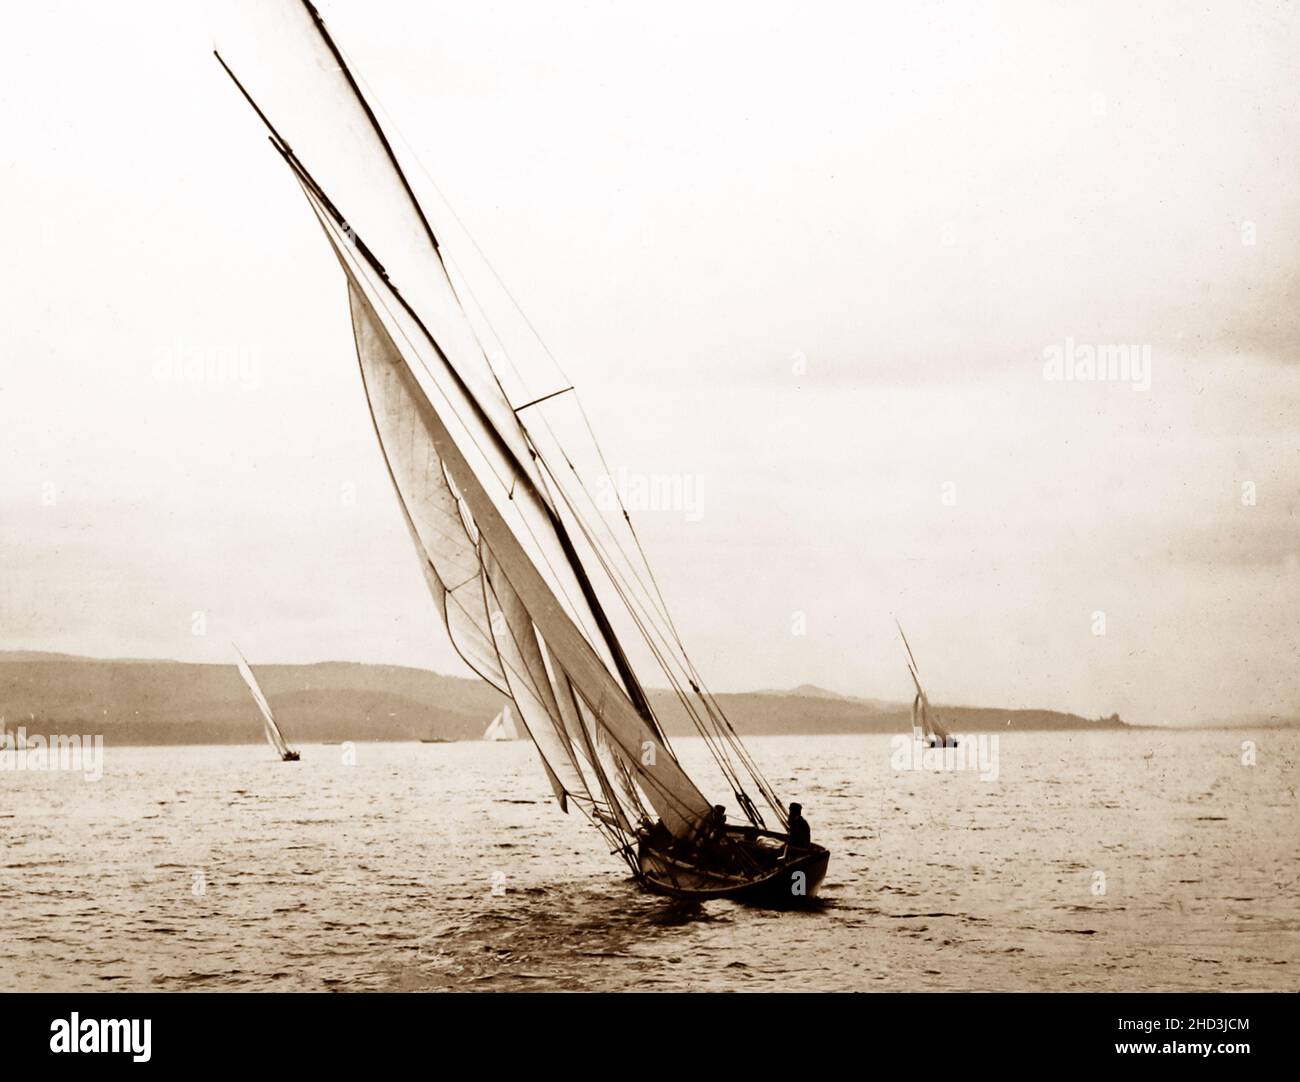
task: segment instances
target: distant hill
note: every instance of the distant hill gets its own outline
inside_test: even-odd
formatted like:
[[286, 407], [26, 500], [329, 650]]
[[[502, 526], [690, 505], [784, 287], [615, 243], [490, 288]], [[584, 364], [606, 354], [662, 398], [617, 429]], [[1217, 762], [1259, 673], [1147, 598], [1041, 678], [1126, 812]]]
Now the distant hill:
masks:
[[[237, 743], [262, 739], [261, 721], [251, 697], [233, 665], [19, 656], [0, 652], [0, 712], [11, 729], [34, 718], [53, 723], [80, 723], [120, 743]], [[258, 679], [290, 738], [305, 742], [368, 739], [477, 738], [505, 700], [484, 683], [400, 666], [328, 662], [314, 665], [256, 665]]]
[[[234, 666], [149, 660], [103, 659], [28, 652], [0, 653], [0, 712], [10, 730], [22, 724], [61, 731], [97, 732], [120, 744], [242, 743], [262, 740], [260, 717]], [[290, 741], [307, 742], [355, 740], [477, 739], [505, 700], [483, 682], [403, 666], [326, 662], [306, 665], [257, 665], [257, 675]], [[847, 697], [810, 685], [792, 690], [721, 694], [718, 701], [741, 735], [904, 732], [910, 724], [909, 704]], [[942, 716], [956, 732], [1016, 729], [1109, 729], [1125, 727], [1119, 717], [1097, 720], [1051, 711], [940, 706]], [[688, 734], [695, 730], [672, 692], [652, 689], [651, 699], [669, 735]]]
[[758, 695], [769, 695], [781, 697], [801, 697], [831, 700], [836, 700], [858, 704], [871, 712], [880, 713], [894, 713], [907, 705], [897, 702], [856, 696], [844, 695], [812, 684], [805, 684], [789, 690], [768, 690], [752, 693]]

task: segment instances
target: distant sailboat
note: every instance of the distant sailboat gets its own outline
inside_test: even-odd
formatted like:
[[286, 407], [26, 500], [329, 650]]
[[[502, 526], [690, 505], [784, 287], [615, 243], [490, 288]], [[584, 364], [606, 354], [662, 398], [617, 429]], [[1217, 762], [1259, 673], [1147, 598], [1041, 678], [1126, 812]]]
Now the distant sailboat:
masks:
[[231, 643], [238, 658], [238, 669], [249, 689], [263, 717], [265, 733], [270, 744], [283, 761], [291, 762], [300, 760], [299, 753], [291, 749], [282, 735], [267, 701], [247, 661], [237, 647]]
[[[730, 897], [782, 906], [813, 896], [827, 869], [827, 849], [789, 838], [787, 812], [687, 655], [627, 514], [603, 516], [571, 448], [560, 443], [551, 411], [579, 405], [572, 385], [531, 386], [526, 376], [505, 372], [466, 311], [449, 260], [369, 100], [314, 6], [307, 0], [246, 0], [240, 10], [246, 22], [216, 57], [261, 121], [320, 225], [346, 280], [354, 342], [372, 425], [419, 563], [454, 647], [476, 673], [508, 698], [534, 745], [559, 806], [583, 813], [647, 890], [689, 899]], [[625, 648], [625, 637], [654, 662], [715, 761], [745, 823], [727, 823], [677, 760]], [[575, 432], [595, 449], [589, 426]]]
[[509, 703], [493, 718], [482, 738], [489, 741], [506, 741], [517, 740], [521, 737], [514, 720]]
[[908, 670], [915, 687], [915, 695], [912, 705], [911, 716], [914, 735], [929, 747], [958, 747], [958, 742], [945, 727], [931, 708], [928, 698], [919, 680], [919, 671], [904, 632], [899, 623], [898, 628], [906, 650], [908, 659]]

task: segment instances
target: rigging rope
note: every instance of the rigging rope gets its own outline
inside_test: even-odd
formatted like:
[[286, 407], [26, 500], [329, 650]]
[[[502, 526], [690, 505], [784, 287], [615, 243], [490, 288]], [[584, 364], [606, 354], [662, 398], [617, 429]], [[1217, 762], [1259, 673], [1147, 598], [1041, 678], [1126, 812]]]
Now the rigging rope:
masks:
[[[668, 609], [661, 587], [646, 554], [642, 543], [620, 494], [615, 490], [615, 498], [627, 529], [635, 544], [640, 560], [653, 587], [653, 596], [639, 572], [622, 547], [597, 508], [597, 516], [606, 526], [609, 537], [654, 609], [653, 615], [645, 609], [621, 571], [609, 557], [608, 552], [570, 496], [568, 488], [547, 462], [518, 416], [518, 411], [513, 411], [516, 423], [529, 445], [530, 452], [542, 465], [561, 495], [597, 558], [659, 666], [665, 673], [698, 732], [704, 737], [711, 754], [728, 780], [733, 783], [744, 810], [752, 821], [761, 822], [748, 799], [741, 796], [743, 788], [728, 751], [736, 753], [745, 770], [780, 817], [784, 820], [784, 810], [770, 785], [739, 740], [738, 735], [713, 694], [707, 690], [696, 668], [686, 652], [684, 643]], [[411, 154], [416, 163], [512, 304], [556, 370], [567, 380], [567, 375], [531, 321], [455, 211], [414, 151], [388, 114], [391, 126]], [[669, 646], [667, 639], [670, 635], [677, 651], [668, 650], [675, 664], [681, 666], [693, 691], [704, 706], [712, 732], [705, 725], [687, 699], [678, 681], [669, 668], [665, 655], [654, 642], [647, 624], [664, 640], [664, 645]], [[323, 203], [328, 203], [323, 194], [286, 147], [281, 147], [277, 138], [277, 147], [292, 167], [305, 191], [309, 182], [313, 190], [308, 193], [318, 218], [322, 217], [313, 197], [318, 194]], [[525, 515], [520, 517], [570, 608], [579, 619], [582, 609], [569, 597], [546, 552]], [[461, 271], [461, 277], [468, 293], [519, 379], [526, 386], [527, 382], [504, 348], [504, 344], [483, 307], [474, 295], [467, 276]], [[564, 451], [559, 439], [543, 414], [543, 422], [569, 468], [580, 490], [595, 507], [591, 494], [571, 458]], [[608, 477], [608, 462], [596, 436], [590, 420], [578, 394], [574, 391], [574, 399], [592, 444]], [[406, 185], [406, 180], [386, 139], [364, 96], [353, 82], [353, 87], [362, 106], [369, 116], [400, 178]], [[459, 300], [459, 292], [451, 280], [450, 271], [443, 252], [426, 220], [429, 237], [454, 295]], [[498, 482], [504, 488], [505, 482], [463, 419], [457, 416], [468, 437], [474, 444]], [[407, 341], [430, 376], [436, 380], [425, 359], [407, 338]], [[523, 408], [536, 404], [564, 391], [556, 391], [526, 403]], [[407, 184], [407, 191], [422, 221], [425, 215]], [[400, 301], [402, 297], [386, 275], [381, 276]], [[322, 26], [322, 33], [333, 50], [340, 52]], [[432, 341], [431, 336], [418, 318], [412, 313], [416, 323]], [[378, 105], [384, 107], [367, 83], [367, 89]], [[444, 363], [450, 368], [450, 362], [433, 342]], [[491, 361], [484, 349], [484, 359], [492, 371]], [[401, 336], [406, 339], [405, 331], [393, 321]], [[666, 749], [672, 754], [665, 736], [660, 729]], [[661, 619], [668, 630], [665, 636], [663, 627], [657, 626]], [[447, 402], [448, 407], [455, 416], [456, 410]], [[591, 637], [588, 629], [588, 641], [600, 641]], [[646, 720], [658, 728], [652, 717]], [[380, 303], [387, 307], [387, 303], [380, 297]], [[573, 390], [571, 383], [564, 390]], [[389, 318], [393, 320], [393, 314], [389, 309]], [[513, 485], [509, 496], [513, 500]], [[558, 508], [552, 508], [553, 513], [558, 514]], [[349, 82], [353, 81], [349, 71]], [[539, 498], [546, 499], [540, 492]]]

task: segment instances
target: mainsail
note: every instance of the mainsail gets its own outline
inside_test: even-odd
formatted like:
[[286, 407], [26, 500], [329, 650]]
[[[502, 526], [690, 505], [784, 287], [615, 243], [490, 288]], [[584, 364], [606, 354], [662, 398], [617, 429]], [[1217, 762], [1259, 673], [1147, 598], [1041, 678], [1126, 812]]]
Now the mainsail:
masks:
[[932, 709], [927, 696], [919, 679], [919, 670], [901, 625], [897, 625], [908, 656], [908, 670], [914, 684], [915, 694], [911, 710], [911, 721], [915, 738], [927, 742], [932, 746], [955, 746], [956, 742]]
[[[746, 774], [782, 824], [785, 811], [688, 660], [661, 605], [641, 601], [574, 499], [571, 478], [561, 476], [519, 414], [534, 402], [515, 407], [464, 311], [435, 234], [365, 96], [316, 10], [307, 0], [243, 0], [245, 28], [217, 58], [269, 130], [272, 144], [293, 172], [346, 277], [356, 352], [374, 431], [427, 584], [458, 653], [478, 675], [508, 697], [533, 744], [561, 807], [578, 806], [635, 868], [631, 845], [636, 830], [658, 819], [675, 838], [692, 837], [709, 816], [711, 803], [680, 766], [612, 624], [605, 602], [615, 597], [652, 650], [752, 824], [763, 821], [740, 776]], [[287, 57], [280, 46], [288, 40], [302, 51]]]
[[238, 669], [263, 717], [265, 734], [269, 743], [282, 759], [296, 758], [296, 754], [289, 746], [282, 735], [267, 701], [247, 661], [238, 648], [232, 643], [236, 654]]
[[514, 721], [513, 715], [509, 703], [492, 719], [484, 734], [484, 739], [491, 741], [511, 741], [519, 739], [520, 735]]

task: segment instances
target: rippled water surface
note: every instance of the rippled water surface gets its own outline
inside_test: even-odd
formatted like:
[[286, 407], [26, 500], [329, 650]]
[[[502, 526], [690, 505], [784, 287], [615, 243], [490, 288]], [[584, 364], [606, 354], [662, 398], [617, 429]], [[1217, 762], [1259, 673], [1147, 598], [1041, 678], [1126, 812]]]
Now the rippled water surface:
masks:
[[[888, 736], [766, 737], [749, 743], [780, 793], [803, 802], [816, 839], [833, 850], [821, 906], [810, 912], [772, 913], [721, 902], [693, 908], [642, 894], [590, 826], [558, 811], [527, 744], [358, 744], [353, 766], [338, 746], [304, 746], [300, 764], [280, 764], [266, 747], [106, 748], [104, 778], [92, 784], [76, 774], [0, 772], [0, 905], [6, 914], [1, 989], [396, 989], [747, 990], [780, 989], [1295, 989], [1300, 986], [1300, 823], [1295, 790], [1300, 733], [1134, 732], [1003, 735], [998, 775], [891, 771]], [[704, 754], [698, 741], [679, 741], [688, 768]], [[1243, 740], [1257, 743], [1257, 766], [1241, 764]]]

